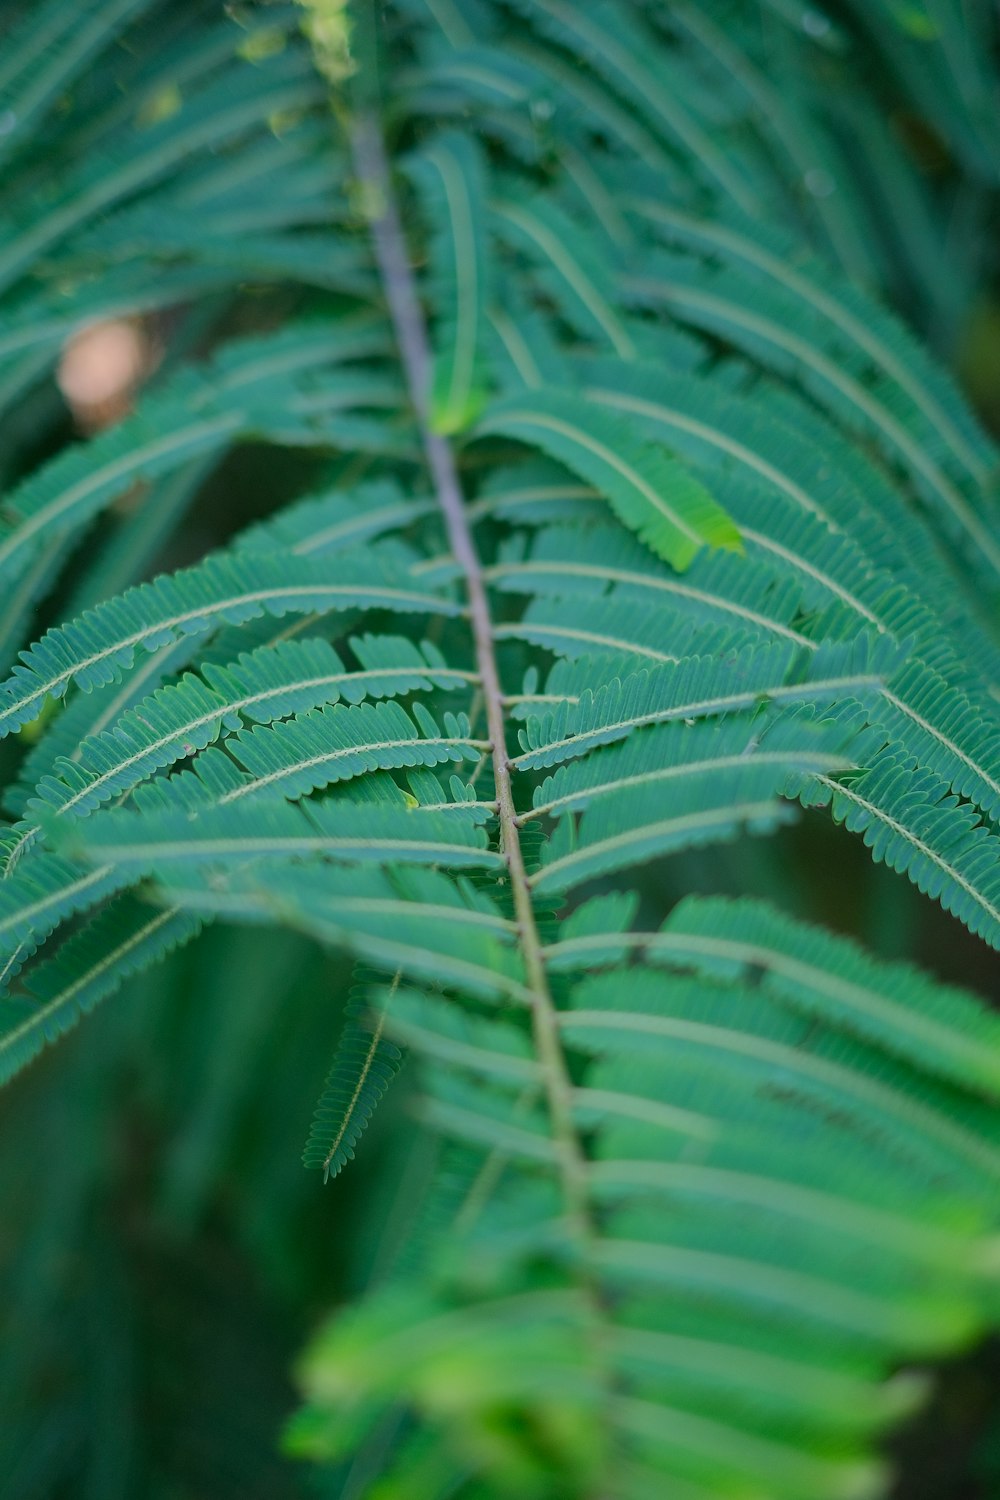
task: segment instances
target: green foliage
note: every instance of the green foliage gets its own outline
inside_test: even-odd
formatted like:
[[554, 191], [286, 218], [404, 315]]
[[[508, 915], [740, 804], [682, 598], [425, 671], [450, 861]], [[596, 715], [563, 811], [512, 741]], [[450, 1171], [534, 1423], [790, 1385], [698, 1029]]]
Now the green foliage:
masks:
[[528, 403], [516, 398], [494, 408], [480, 425], [482, 433], [496, 432], [538, 446], [605, 495], [621, 521], [653, 551], [680, 569], [685, 568], [705, 543], [734, 547], [739, 545], [739, 533], [705, 489], [668, 456], [634, 439], [627, 420], [613, 419], [575, 398], [556, 392], [534, 392]]
[[435, 430], [445, 434], [459, 432], [470, 424], [483, 400], [483, 351], [487, 308], [495, 293], [490, 284], [492, 261], [486, 252], [486, 205], [484, 171], [475, 142], [457, 133], [438, 137], [428, 149], [415, 155], [407, 167], [422, 200], [426, 223], [438, 227], [431, 245], [430, 297], [439, 314], [430, 404], [431, 420]]
[[[988, 105], [996, 89], [960, 8], [842, 7], [843, 18], [733, 0], [654, 7], [630, 0], [402, 0], [392, 7], [309, 4], [308, 45], [295, 9], [92, 2], [74, 20], [49, 0], [18, 17], [0, 60], [2, 195], [0, 401], [21, 434], [42, 418], [62, 343], [97, 317], [160, 318], [164, 357], [126, 417], [102, 433], [64, 444], [58, 425], [12, 444], [0, 530], [4, 838], [0, 876], [0, 1081], [8, 1081], [100, 1002], [214, 925], [236, 927], [223, 982], [255, 996], [253, 927], [291, 929], [336, 955], [319, 996], [344, 1029], [305, 1147], [305, 1165], [337, 1178], [350, 1161], [405, 1052], [414, 1058], [405, 1133], [434, 1146], [435, 1168], [362, 1292], [312, 1342], [298, 1370], [305, 1401], [286, 1438], [331, 1495], [381, 1497], [858, 1500], [888, 1493], [882, 1436], [920, 1400], [919, 1366], [962, 1352], [997, 1325], [1000, 1027], [980, 997], [802, 919], [783, 830], [831, 819], [870, 853], [990, 949], [1000, 949], [1000, 537], [995, 448], [938, 362], [872, 289], [931, 307], [938, 334], [959, 321], [943, 282], [945, 202], [888, 140], [861, 165], [843, 145], [843, 123], [890, 96], [924, 112], [985, 204], [1000, 161]], [[899, 178], [909, 206], [906, 254], [865, 209], [871, 174]], [[235, 1020], [203, 1065], [235, 1092], [242, 1036]], [[899, 81], [856, 81], [856, 59], [886, 56]], [[736, 871], [747, 894], [703, 894], [703, 878]], [[240, 490], [224, 524], [209, 517], [220, 491]], [[172, 1191], [196, 1199], [195, 1168]]]
[[306, 1167], [321, 1167], [325, 1182], [334, 1177], [354, 1158], [355, 1148], [377, 1105], [399, 1068], [402, 1056], [399, 1049], [385, 1034], [385, 1007], [370, 1009], [362, 992], [347, 1008], [345, 1024], [330, 1073], [319, 1101], [303, 1157]]

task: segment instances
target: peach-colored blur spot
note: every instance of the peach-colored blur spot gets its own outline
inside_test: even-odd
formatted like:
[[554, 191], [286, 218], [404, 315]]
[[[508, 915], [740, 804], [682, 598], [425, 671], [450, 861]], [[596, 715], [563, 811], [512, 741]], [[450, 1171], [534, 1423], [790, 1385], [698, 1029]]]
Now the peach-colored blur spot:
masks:
[[78, 425], [87, 432], [97, 431], [121, 419], [130, 408], [134, 393], [151, 365], [150, 343], [141, 325], [123, 318], [91, 324], [69, 339], [63, 350], [57, 372], [57, 382]]

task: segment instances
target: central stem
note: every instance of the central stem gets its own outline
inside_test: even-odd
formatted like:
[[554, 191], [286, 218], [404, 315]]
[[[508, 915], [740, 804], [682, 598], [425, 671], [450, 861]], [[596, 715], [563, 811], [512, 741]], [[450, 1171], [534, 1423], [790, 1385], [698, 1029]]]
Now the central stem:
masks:
[[370, 114], [356, 122], [353, 143], [357, 175], [372, 200], [372, 229], [374, 248], [429, 468], [454, 557], [463, 571], [491, 746], [502, 850], [509, 874], [528, 987], [531, 993], [535, 1042], [545, 1075], [547, 1096], [570, 1216], [577, 1231], [586, 1234], [589, 1226], [585, 1197], [585, 1163], [572, 1118], [572, 1088], [560, 1039], [556, 1009], [550, 992], [520, 839], [506, 740], [504, 698], [497, 668], [493, 630], [483, 570], [469, 526], [455, 458], [448, 442], [431, 428], [428, 406], [431, 365], [430, 347], [393, 192], [380, 127]]

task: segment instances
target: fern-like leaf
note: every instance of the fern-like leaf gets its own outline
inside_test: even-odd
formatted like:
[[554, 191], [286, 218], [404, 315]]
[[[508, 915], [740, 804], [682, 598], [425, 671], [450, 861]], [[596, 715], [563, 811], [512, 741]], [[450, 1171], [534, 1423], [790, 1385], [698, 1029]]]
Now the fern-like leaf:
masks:
[[619, 518], [659, 555], [683, 570], [707, 542], [716, 546], [739, 547], [739, 534], [705, 488], [667, 453], [638, 441], [626, 424], [608, 422], [600, 411], [563, 392], [534, 393], [529, 403], [515, 397], [493, 407], [478, 425], [481, 433], [498, 432], [542, 448], [604, 494]]
[[408, 162], [408, 170], [423, 200], [428, 223], [440, 226], [432, 246], [434, 265], [432, 293], [437, 314], [436, 347], [430, 399], [431, 420], [435, 430], [448, 434], [464, 430], [475, 418], [484, 398], [482, 349], [485, 329], [485, 309], [493, 294], [485, 234], [486, 201], [485, 166], [475, 144], [466, 136], [447, 134], [439, 137]]
[[363, 994], [354, 999], [347, 1011], [344, 1027], [333, 1063], [317, 1105], [303, 1159], [305, 1166], [322, 1168], [325, 1183], [338, 1175], [354, 1156], [357, 1145], [378, 1103], [401, 1066], [402, 1055], [399, 1049], [385, 1034], [386, 1009], [393, 1002], [391, 990], [379, 1008], [372, 1009]]

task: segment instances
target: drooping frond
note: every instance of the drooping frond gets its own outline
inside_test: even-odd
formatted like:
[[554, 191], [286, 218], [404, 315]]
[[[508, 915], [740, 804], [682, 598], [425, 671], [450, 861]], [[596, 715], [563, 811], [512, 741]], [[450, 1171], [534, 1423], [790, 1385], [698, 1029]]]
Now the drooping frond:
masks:
[[119, 898], [77, 934], [66, 941], [53, 956], [32, 970], [25, 983], [25, 997], [0, 999], [0, 1081], [5, 1082], [27, 1065], [45, 1046], [59, 1038], [104, 999], [115, 993], [128, 977], [161, 960], [169, 952], [194, 938], [203, 924], [196, 913], [146, 905], [127, 895]]
[[[635, 729], [669, 721], [715, 717], [763, 704], [813, 703], [858, 698], [880, 683], [886, 657], [893, 662], [898, 648], [874, 638], [861, 638], [849, 644], [831, 642], [809, 655], [783, 643], [744, 647], [723, 657], [685, 657], [682, 661], [645, 669], [606, 682], [596, 691], [584, 685], [578, 695], [570, 691], [543, 718], [530, 717], [520, 735], [525, 748], [517, 763], [531, 769], [552, 765], [627, 736]], [[576, 686], [563, 675], [567, 688]]]
[[[192, 756], [246, 721], [264, 726], [344, 699], [356, 705], [367, 696], [382, 698], [433, 686], [453, 688], [464, 683], [468, 675], [446, 667], [428, 644], [421, 650], [405, 638], [373, 637], [353, 643], [365, 666], [349, 670], [335, 650], [324, 640], [289, 641], [259, 648], [226, 667], [206, 663], [200, 676], [188, 672], [176, 685], [163, 688], [124, 713], [112, 729], [82, 741], [77, 759], [56, 762], [57, 776], [42, 777], [36, 786], [40, 805], [80, 815], [133, 788], [157, 770]], [[265, 740], [237, 735], [229, 749], [245, 745], [255, 765], [265, 753]], [[320, 737], [337, 725], [353, 723], [344, 717], [318, 720]], [[360, 726], [353, 736], [360, 753], [367, 745], [366, 728]], [[307, 736], [308, 717], [301, 732]]]
[[670, 65], [660, 51], [655, 69], [649, 65], [645, 32], [612, 0], [602, 0], [584, 14], [564, 0], [519, 0], [520, 7], [553, 39], [587, 62], [609, 81], [618, 95], [633, 104], [667, 145], [680, 146], [688, 169], [704, 180], [715, 184], [743, 208], [751, 207], [754, 199], [698, 119], [692, 118], [676, 89], [671, 87], [673, 70], [664, 72]]
[[1000, 839], [948, 790], [947, 784], [932, 772], [915, 767], [909, 755], [888, 751], [873, 758], [864, 773], [840, 783], [821, 775], [807, 782], [800, 795], [808, 805], [830, 807], [834, 817], [862, 836], [873, 857], [907, 876], [992, 946], [1000, 948]]
[[296, 804], [263, 799], [255, 804], [203, 808], [194, 820], [186, 812], [169, 809], [138, 812], [115, 810], [97, 814], [60, 834], [70, 848], [79, 848], [102, 867], [111, 867], [119, 877], [139, 878], [155, 871], [162, 878], [171, 868], [236, 860], [318, 857], [350, 863], [393, 861], [421, 864], [443, 863], [456, 868], [480, 868], [498, 864], [499, 856], [487, 846], [484, 834], [474, 821], [409, 807], [402, 818], [397, 806], [374, 807], [333, 800]]
[[[640, 423], [658, 440], [671, 444], [711, 475], [734, 474], [741, 482], [726, 488], [738, 498], [749, 488], [750, 499], [778, 493], [795, 509], [822, 521], [860, 546], [874, 565], [901, 574], [906, 560], [918, 590], [942, 574], [940, 562], [927, 547], [927, 538], [897, 490], [862, 453], [845, 447], [835, 432], [800, 403], [788, 403], [767, 387], [748, 396], [723, 389], [717, 381], [694, 374], [677, 375], [651, 362], [624, 363], [603, 360], [586, 363], [582, 370], [589, 398]], [[827, 462], [816, 464], [817, 449]]]
[[853, 757], [866, 754], [861, 713], [817, 721], [812, 710], [792, 709], [771, 720], [738, 713], [719, 723], [708, 720], [663, 722], [631, 736], [625, 741], [563, 765], [537, 789], [534, 813], [561, 819], [534, 879], [535, 889], [562, 890], [616, 869], [629, 868], [662, 853], [732, 839], [741, 828], [765, 832], [790, 815], [776, 800], [791, 776], [841, 776], [852, 767]]
[[439, 136], [408, 162], [408, 170], [422, 198], [427, 222], [437, 227], [431, 246], [433, 265], [431, 290], [436, 316], [434, 366], [430, 401], [434, 428], [444, 434], [460, 431], [471, 424], [483, 400], [483, 351], [487, 306], [493, 295], [485, 229], [487, 193], [484, 162], [476, 145], [468, 137], [456, 133]]
[[542, 448], [606, 495], [617, 516], [654, 552], [683, 570], [705, 544], [738, 548], [739, 533], [709, 494], [686, 469], [663, 451], [637, 441], [626, 424], [611, 421], [578, 398], [551, 391], [527, 401], [515, 397], [492, 408], [478, 426], [481, 433], [498, 432]]
[[[385, 1090], [399, 1069], [402, 1056], [399, 1049], [385, 1034], [385, 1008], [371, 1008], [363, 991], [345, 1011], [345, 1022], [331, 1069], [318, 1102], [303, 1157], [304, 1165], [323, 1169], [324, 1182], [335, 1176], [353, 1159], [356, 1146]], [[391, 993], [386, 997], [385, 1005], [391, 1004]]]
[[902, 417], [918, 439], [961, 479], [969, 476], [981, 482], [997, 462], [993, 446], [970, 417], [967, 407], [947, 373], [935, 365], [905, 327], [875, 300], [864, 296], [851, 281], [833, 276], [823, 264], [797, 256], [787, 235], [733, 215], [704, 219], [646, 197], [637, 201], [636, 210], [651, 221], [667, 241], [726, 259], [796, 300], [801, 310], [795, 326], [813, 326], [827, 353], [883, 393], [883, 402]]
[[115, 679], [132, 665], [138, 651], [153, 652], [184, 636], [204, 634], [223, 624], [237, 624], [266, 615], [326, 613], [330, 609], [384, 608], [406, 612], [453, 613], [459, 607], [444, 598], [421, 592], [387, 562], [369, 551], [362, 572], [356, 559], [340, 570], [292, 557], [267, 557], [257, 554], [211, 558], [187, 571], [146, 584], [85, 614], [77, 621], [48, 635], [29, 651], [0, 690], [0, 737], [34, 718], [47, 696], [61, 697], [71, 682], [86, 691]]
[[573, 221], [546, 197], [539, 195], [527, 203], [509, 199], [499, 200], [493, 206], [496, 229], [502, 240], [526, 251], [540, 289], [552, 297], [569, 324], [585, 339], [598, 338], [623, 359], [633, 359], [637, 352], [633, 337], [615, 309], [612, 278], [602, 258], [591, 253], [587, 240], [581, 238]]
[[189, 672], [174, 686], [160, 689], [121, 716], [114, 729], [81, 742], [78, 759], [58, 762], [59, 779], [48, 777], [38, 781], [40, 801], [64, 812], [84, 813], [125, 792], [157, 770], [194, 754], [243, 721], [266, 723], [338, 698], [347, 673], [343, 661], [327, 643], [319, 639], [260, 648], [226, 669], [207, 664], [201, 677]]
[[43, 850], [0, 880], [0, 952], [4, 959], [23, 960], [62, 922], [82, 911], [89, 910], [106, 897], [128, 885], [128, 872], [106, 865], [89, 865]]
[[564, 598], [608, 592], [634, 609], [680, 606], [709, 624], [772, 634], [807, 646], [810, 640], [795, 623], [802, 610], [802, 590], [797, 578], [722, 551], [698, 556], [682, 577], [660, 563], [623, 530], [604, 527], [582, 531], [562, 524], [544, 528], [533, 537], [526, 557], [524, 546], [510, 546], [490, 572], [499, 587], [510, 592], [551, 594]]
[[1000, 561], [990, 521], [979, 513], [985, 502], [980, 498], [978, 507], [970, 502], [929, 451], [911, 435], [887, 404], [798, 329], [801, 305], [774, 291], [762, 303], [753, 282], [744, 281], [738, 271], [695, 269], [683, 258], [652, 257], [630, 284], [638, 300], [669, 308], [683, 321], [716, 334], [779, 373], [797, 379], [844, 425], [872, 438], [883, 447], [889, 457], [900, 464], [939, 515], [948, 534], [961, 540], [968, 555], [993, 587]]
[[718, 898], [688, 898], [673, 911], [649, 951], [669, 963], [727, 977], [761, 971], [766, 988], [780, 994], [784, 1002], [873, 1041], [915, 1066], [963, 1087], [994, 1095], [1000, 1085], [995, 1071], [997, 1027], [995, 1018], [967, 993], [936, 984], [910, 965], [877, 963], [850, 941], [794, 922], [762, 903], [728, 901]]
[[[322, 853], [329, 861], [320, 885], [307, 865], [290, 862], [288, 841], [280, 848], [272, 837], [262, 859], [258, 848], [246, 843], [226, 875], [205, 850], [179, 853], [176, 866], [164, 871], [171, 901], [203, 917], [218, 916], [246, 922], [288, 922], [329, 944], [340, 947], [382, 971], [399, 969], [434, 984], [443, 984], [487, 1000], [502, 1000], [523, 1006], [529, 1003], [521, 958], [516, 949], [516, 929], [491, 897], [463, 876], [456, 879], [430, 867], [435, 860], [472, 871], [478, 862], [485, 870], [496, 868], [489, 852], [464, 843], [398, 843], [379, 854], [375, 837], [370, 856], [359, 852], [360, 841], [326, 840]], [[350, 807], [353, 829], [371, 823], [372, 804]], [[297, 862], [310, 853], [300, 843], [292, 851]], [[383, 870], [374, 867], [382, 856], [397, 862]], [[448, 820], [449, 836], [456, 820]]]
[[706, 718], [665, 721], [586, 758], [566, 762], [536, 788], [531, 816], [552, 815], [591, 807], [602, 798], [628, 788], [651, 787], [692, 771], [764, 762], [806, 775], [811, 770], [835, 776], [853, 768], [852, 755], [864, 754], [866, 736], [861, 728], [863, 717], [858, 709], [852, 715], [824, 718], [810, 705], [791, 707], [772, 716], [741, 712], [720, 721]]
[[412, 716], [394, 702], [320, 708], [279, 723], [238, 732], [226, 748], [250, 778], [222, 799], [231, 802], [246, 794], [268, 793], [295, 799], [334, 783], [370, 772], [408, 766], [432, 766], [478, 759], [484, 743], [470, 743], [468, 721], [446, 713], [443, 731], [420, 700], [414, 702]]
[[565, 819], [546, 847], [546, 859], [532, 880], [535, 890], [564, 892], [581, 883], [677, 850], [733, 839], [742, 830], [754, 833], [769, 833], [792, 815], [777, 799], [785, 776], [772, 764], [755, 765], [753, 756], [745, 764], [692, 770], [674, 785], [668, 809], [648, 795], [627, 788], [603, 801], [594, 812], [585, 812], [577, 825]]

